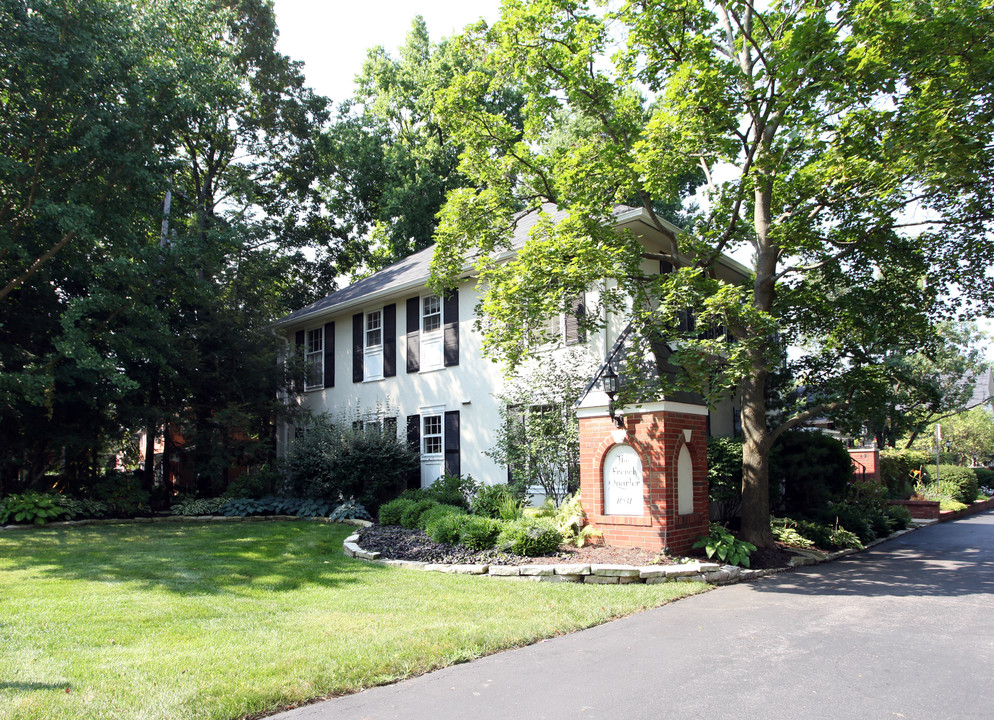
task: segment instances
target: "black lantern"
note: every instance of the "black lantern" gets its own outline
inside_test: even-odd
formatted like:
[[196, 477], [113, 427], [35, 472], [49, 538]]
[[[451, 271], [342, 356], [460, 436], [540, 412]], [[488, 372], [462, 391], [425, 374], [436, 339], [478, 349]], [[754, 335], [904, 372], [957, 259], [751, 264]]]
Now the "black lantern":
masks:
[[602, 390], [608, 395], [609, 399], [608, 411], [614, 425], [620, 429], [624, 427], [624, 421], [623, 417], [616, 415], [614, 405], [614, 399], [620, 387], [620, 380], [617, 374], [609, 364], [607, 368], [601, 376]]

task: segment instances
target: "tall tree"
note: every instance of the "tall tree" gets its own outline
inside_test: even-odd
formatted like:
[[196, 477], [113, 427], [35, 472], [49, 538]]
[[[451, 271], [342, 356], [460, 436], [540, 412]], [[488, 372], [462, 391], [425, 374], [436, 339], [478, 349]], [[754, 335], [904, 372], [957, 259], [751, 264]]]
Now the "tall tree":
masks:
[[[432, 41], [422, 16], [415, 16], [411, 30], [397, 57], [391, 56], [382, 46], [369, 50], [361, 72], [356, 78], [356, 95], [344, 103], [324, 139], [326, 169], [322, 178], [333, 211], [352, 232], [351, 257], [364, 271], [375, 270], [431, 245], [437, 223], [436, 214], [444, 203], [447, 191], [467, 185], [468, 179], [458, 171], [458, 160], [462, 147], [436, 113], [435, 104], [439, 94], [451, 85], [452, 78], [474, 69], [488, 73], [484, 67], [476, 66], [460, 45], [452, 40]], [[519, 94], [503, 87], [496, 94], [480, 99], [484, 106], [513, 119], [518, 124]]]
[[[994, 10], [983, 0], [896, 3], [776, 1], [760, 8], [748, 1], [632, 0], [610, 10], [571, 0], [507, 0], [499, 23], [470, 31], [465, 42], [493, 74], [467, 72], [443, 95], [441, 109], [465, 149], [460, 169], [477, 188], [452, 191], [443, 212], [434, 267], [436, 285], [453, 283], [469, 250], [479, 251], [478, 269], [486, 283], [487, 351], [519, 362], [522, 333], [552, 312], [562, 312], [577, 292], [597, 283], [606, 306], [631, 315], [635, 338], [683, 337], [672, 359], [684, 369], [677, 381], [713, 400], [737, 389], [741, 392], [743, 436], [743, 534], [756, 545], [771, 546], [768, 500], [769, 450], [778, 436], [812, 418], [846, 410], [888, 373], [886, 354], [929, 350], [936, 342], [934, 320], [974, 301], [991, 307], [991, 173], [994, 168], [994, 49]], [[677, 272], [646, 277], [640, 269], [644, 251], [633, 237], [610, 230], [612, 207], [635, 196], [652, 217], [657, 201], [679, 199], [679, 179], [697, 167], [707, 178], [705, 208], [666, 249]], [[524, 137], [498, 115], [481, 110], [479, 103], [498, 83], [524, 87]], [[513, 228], [513, 213], [524, 205], [543, 215], [524, 250], [510, 263], [497, 260]], [[783, 366], [805, 392], [795, 392], [779, 423], [768, 424], [768, 377]], [[716, 281], [713, 266], [720, 254], [742, 250], [751, 254], [752, 281], [740, 287]], [[564, 107], [598, 128], [567, 146], [549, 146], [550, 130]], [[733, 342], [681, 332], [675, 317], [687, 305], [697, 309], [698, 323], [726, 327]], [[569, 212], [558, 223], [538, 209], [548, 201]], [[629, 398], [640, 399], [641, 388], [629, 386]]]

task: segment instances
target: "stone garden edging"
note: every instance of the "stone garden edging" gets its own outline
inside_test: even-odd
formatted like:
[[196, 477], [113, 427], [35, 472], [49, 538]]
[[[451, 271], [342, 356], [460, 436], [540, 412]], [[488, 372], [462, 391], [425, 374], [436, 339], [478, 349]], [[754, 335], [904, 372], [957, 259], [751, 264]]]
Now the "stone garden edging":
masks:
[[[358, 544], [358, 533], [354, 533], [343, 542], [343, 554], [353, 558], [385, 565], [423, 571], [482, 576], [493, 578], [548, 582], [578, 582], [594, 584], [625, 584], [638, 583], [655, 584], [667, 582], [702, 582], [714, 585], [726, 585], [751, 580], [792, 569], [796, 567], [829, 561], [858, 551], [849, 549], [831, 553], [804, 551], [792, 560], [789, 567], [758, 570], [698, 561], [683, 564], [639, 566], [608, 564], [539, 564], [518, 566], [477, 564], [437, 564], [403, 560], [381, 559], [381, 553], [363, 550]], [[366, 521], [355, 521], [364, 525]]]

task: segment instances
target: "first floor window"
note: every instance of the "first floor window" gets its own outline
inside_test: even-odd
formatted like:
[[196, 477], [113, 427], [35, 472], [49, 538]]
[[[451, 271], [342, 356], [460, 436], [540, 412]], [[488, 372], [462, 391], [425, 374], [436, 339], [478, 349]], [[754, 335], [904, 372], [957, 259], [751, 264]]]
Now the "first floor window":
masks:
[[424, 415], [423, 420], [422, 443], [422, 453], [429, 455], [434, 455], [441, 454], [443, 450], [443, 424], [441, 415]]
[[305, 390], [311, 390], [323, 388], [324, 384], [324, 327], [307, 330], [305, 342]]

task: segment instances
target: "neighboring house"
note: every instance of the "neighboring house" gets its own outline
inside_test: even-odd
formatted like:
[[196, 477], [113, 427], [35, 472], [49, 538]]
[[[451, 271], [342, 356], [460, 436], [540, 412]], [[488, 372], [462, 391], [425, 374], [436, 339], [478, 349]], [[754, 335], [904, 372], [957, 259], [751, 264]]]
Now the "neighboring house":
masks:
[[[427, 486], [444, 473], [469, 475], [488, 484], [506, 481], [508, 471], [485, 455], [494, 446], [500, 417], [496, 396], [505, 387], [500, 365], [481, 355], [482, 337], [474, 328], [475, 312], [481, 292], [468, 264], [456, 290], [442, 298], [426, 288], [433, 248], [428, 248], [281, 319], [276, 325], [290, 347], [299, 347], [306, 364], [306, 382], [291, 400], [312, 412], [339, 415], [393, 429], [421, 453], [421, 486]], [[628, 322], [625, 316], [604, 316], [605, 330], [583, 335], [569, 317], [555, 319], [562, 346], [581, 347], [600, 363], [608, 356]], [[651, 253], [662, 253], [668, 245], [641, 209], [621, 207], [615, 211], [616, 228], [632, 231]], [[710, 413], [708, 430], [715, 435], [733, 435], [737, 410], [729, 400]], [[524, 244], [538, 216], [534, 211], [519, 218], [509, 257]], [[731, 259], [722, 261], [717, 273], [729, 281], [741, 281], [749, 272]], [[642, 269], [649, 274], [668, 271], [668, 263], [646, 259]], [[281, 448], [292, 439], [295, 429], [285, 425], [278, 434]], [[580, 300], [591, 308], [599, 307], [595, 288]], [[555, 354], [555, 348], [542, 348], [535, 355]]]

